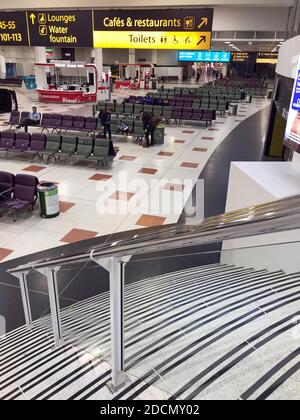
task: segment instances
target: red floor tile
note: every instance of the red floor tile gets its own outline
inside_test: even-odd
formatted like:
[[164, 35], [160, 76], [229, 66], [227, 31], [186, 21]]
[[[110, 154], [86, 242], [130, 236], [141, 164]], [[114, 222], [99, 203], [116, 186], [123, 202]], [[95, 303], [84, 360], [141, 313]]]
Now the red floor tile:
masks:
[[194, 134], [194, 131], [187, 130], [183, 130], [185, 131], [182, 131], [182, 133], [187, 134]]
[[183, 140], [175, 140], [175, 142], [173, 143], [178, 144], [185, 144], [185, 141]]
[[137, 172], [141, 174], [155, 175], [158, 171], [158, 170], [150, 168], [142, 168]]
[[212, 131], [221, 131], [218, 129], [214, 128], [210, 128], [207, 130]]
[[119, 160], [128, 161], [132, 162], [133, 161], [138, 158], [135, 156], [131, 156], [123, 155], [125, 156], [121, 156], [119, 159]]
[[193, 148], [193, 151], [196, 152], [206, 152], [209, 150], [206, 148], [202, 148], [197, 147]]
[[97, 232], [90, 231], [79, 229], [74, 228], [60, 240], [61, 242], [68, 243], [73, 243], [77, 242], [94, 238], [97, 234]]
[[214, 137], [204, 136], [200, 139], [205, 140], [215, 140], [215, 138]]
[[7, 257], [13, 252], [15, 251], [8, 249], [4, 248], [0, 248], [0, 261], [2, 261]]
[[73, 207], [75, 206], [75, 203], [60, 201], [59, 204], [60, 208], [60, 212], [63, 213], [65, 213]]
[[159, 226], [163, 225], [166, 219], [166, 218], [158, 216], [144, 215], [142, 215], [138, 220], [136, 223], [136, 225], [137, 225], [145, 227], [152, 227]]
[[120, 201], [128, 201], [135, 195], [134, 193], [126, 192], [117, 191], [109, 198], [112, 199]]
[[164, 187], [165, 190], [175, 191], [178, 192], [182, 192], [184, 190], [185, 186], [182, 184], [177, 184], [167, 183]]
[[170, 157], [174, 155], [174, 153], [168, 152], [164, 152], [162, 151], [158, 153], [158, 156], [161, 156]]
[[186, 168], [197, 169], [199, 165], [196, 163], [187, 162], [183, 162], [181, 165], [181, 167]]
[[46, 167], [34, 165], [31, 165], [31, 166], [24, 168], [23, 171], [33, 172], [36, 173], [41, 171], [45, 169], [46, 169]]
[[98, 173], [97, 173], [88, 179], [91, 179], [89, 180], [102, 181], [106, 181], [112, 178], [112, 177], [113, 176], [104, 174]]

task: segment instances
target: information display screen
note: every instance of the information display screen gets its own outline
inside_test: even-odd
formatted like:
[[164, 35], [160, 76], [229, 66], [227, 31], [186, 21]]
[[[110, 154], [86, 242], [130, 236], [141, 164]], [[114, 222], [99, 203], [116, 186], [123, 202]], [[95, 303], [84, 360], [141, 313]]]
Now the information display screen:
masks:
[[299, 59], [294, 86], [291, 103], [288, 118], [285, 136], [285, 145], [289, 147], [298, 152], [300, 152], [300, 57]]
[[225, 63], [229, 63], [231, 60], [231, 53], [229, 52], [213, 51], [179, 51], [178, 54], [178, 61], [183, 62], [204, 62]]
[[35, 46], [59, 46], [82, 47], [93, 47], [93, 32], [92, 11], [80, 11], [62, 10], [60, 11], [39, 11], [27, 12], [28, 25], [30, 45]]
[[27, 31], [26, 12], [21, 11], [12, 13], [8, 12], [0, 12], [0, 45], [15, 45], [24, 46], [29, 45], [28, 35]]
[[256, 52], [233, 52], [232, 55], [232, 61], [235, 62], [245, 62], [254, 63], [256, 62], [257, 54]]

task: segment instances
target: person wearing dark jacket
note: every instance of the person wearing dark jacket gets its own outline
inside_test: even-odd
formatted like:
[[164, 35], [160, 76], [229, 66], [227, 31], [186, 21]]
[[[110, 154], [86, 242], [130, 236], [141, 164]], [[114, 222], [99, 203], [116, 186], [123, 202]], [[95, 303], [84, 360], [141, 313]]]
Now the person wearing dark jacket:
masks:
[[108, 109], [103, 112], [102, 112], [101, 116], [99, 116], [101, 120], [101, 125], [103, 128], [104, 138], [106, 138], [108, 133], [110, 141], [112, 139], [111, 126], [111, 111], [112, 110]]
[[[149, 112], [145, 111], [141, 111], [141, 116], [143, 124], [143, 128], [145, 132], [145, 136], [146, 144], [144, 147], [149, 147], [154, 145], [155, 126], [155, 122], [153, 116]], [[151, 136], [151, 143], [150, 145], [150, 140], [149, 136]]]

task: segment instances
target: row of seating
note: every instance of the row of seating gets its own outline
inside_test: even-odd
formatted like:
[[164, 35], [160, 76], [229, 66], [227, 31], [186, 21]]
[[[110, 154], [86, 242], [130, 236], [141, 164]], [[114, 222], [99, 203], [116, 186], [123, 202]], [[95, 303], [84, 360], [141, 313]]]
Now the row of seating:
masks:
[[[190, 111], [185, 110], [193, 110], [195, 115], [199, 115], [199, 121], [203, 121], [202, 116], [204, 113], [206, 116], [213, 115], [215, 120], [216, 111], [218, 111], [222, 114], [224, 114], [228, 108], [228, 104], [224, 101], [217, 102], [212, 100], [211, 102], [201, 101], [195, 100], [193, 103], [187, 102], [187, 106], [182, 105], [179, 102], [179, 106], [158, 106], [123, 103], [99, 103], [96, 109], [99, 111], [103, 109], [108, 108], [112, 110], [112, 114], [117, 116], [124, 116], [127, 118], [131, 118], [138, 117], [141, 111], [145, 111], [150, 113], [154, 116], [165, 120], [167, 123], [174, 119], [176, 123], [178, 113], [189, 115]], [[195, 117], [193, 120], [197, 120]]]
[[[101, 130], [101, 124], [96, 117], [90, 117], [76, 116], [64, 114], [64, 115], [56, 113], [44, 113], [41, 118], [40, 127], [42, 128], [42, 132], [52, 130], [52, 132], [58, 132], [58, 133], [70, 131], [77, 131], [85, 133], [88, 135], [95, 135], [96, 131]], [[29, 112], [12, 111], [9, 120], [6, 124], [10, 125], [10, 128], [18, 126], [24, 119], [28, 117]]]
[[169, 97], [161, 95], [147, 96], [149, 97], [141, 98], [129, 97], [126, 101], [126, 103], [137, 104], [159, 105], [184, 106], [181, 104], [186, 103], [185, 107], [186, 106], [191, 106], [194, 101], [198, 102], [201, 101], [219, 101], [228, 103], [234, 101], [238, 102], [243, 100], [246, 96], [242, 93], [235, 93], [237, 94], [225, 95], [212, 95], [204, 94], [200, 96], [185, 95], [183, 96], [171, 96]]
[[74, 160], [88, 160], [96, 162], [96, 167], [103, 166], [107, 166], [111, 164], [116, 154], [116, 152], [109, 140], [89, 137], [85, 137], [62, 135], [38, 133], [28, 133], [20, 132], [16, 133], [12, 131], [6, 130], [1, 133], [0, 142], [0, 152], [5, 152], [5, 157], [11, 152], [29, 154], [32, 156], [32, 162], [36, 158], [43, 162], [47, 157], [47, 164], [52, 158], [56, 161], [61, 159], [62, 157], [66, 159], [71, 158]]
[[12, 212], [14, 216], [14, 221], [16, 221], [17, 214], [22, 211], [29, 210], [33, 211], [37, 198], [37, 187], [40, 181], [36, 177], [31, 175], [19, 174], [15, 175], [8, 172], [0, 171], [0, 208], [1, 212]]
[[[267, 88], [264, 86], [247, 86], [243, 85], [235, 86], [226, 85], [212, 86], [205, 85], [204, 87], [196, 88], [182, 89], [178, 88], [170, 89], [158, 89], [157, 93], [153, 96], [158, 95], [170, 97], [175, 96], [184, 96], [188, 95], [193, 96], [200, 96], [204, 94], [211, 96], [219, 95], [223, 96], [230, 95], [243, 92], [245, 95], [250, 94], [260, 96], [266, 96], [267, 92]], [[153, 95], [153, 92], [149, 92], [148, 95]]]
[[16, 78], [7, 78], [5, 79], [0, 79], [0, 85], [3, 86], [8, 86], [21, 87], [22, 85], [22, 79]]

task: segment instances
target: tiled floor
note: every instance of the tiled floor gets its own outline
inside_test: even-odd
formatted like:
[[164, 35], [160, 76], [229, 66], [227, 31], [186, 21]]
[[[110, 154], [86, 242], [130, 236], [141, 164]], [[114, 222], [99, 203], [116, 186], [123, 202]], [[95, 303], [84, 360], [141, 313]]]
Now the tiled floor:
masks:
[[[40, 179], [58, 183], [61, 206], [61, 215], [56, 219], [40, 219], [38, 210], [19, 219], [14, 224], [11, 218], [3, 215], [0, 219], [0, 245], [5, 251], [0, 252], [0, 261], [3, 261], [91, 237], [98, 236], [145, 227], [177, 222], [182, 213], [183, 208], [196, 181], [211, 156], [227, 135], [243, 121], [258, 111], [256, 99], [252, 104], [243, 104], [244, 113], [238, 121], [235, 117], [219, 117], [215, 124], [207, 129], [202, 125], [167, 126], [166, 130], [165, 145], [147, 149], [134, 145], [131, 138], [126, 142], [115, 139], [115, 144], [121, 149], [111, 169], [103, 169], [96, 171], [93, 166], [67, 163], [31, 164], [29, 160], [19, 157], [0, 158], [0, 169], [17, 173], [30, 173]], [[65, 105], [48, 105], [47, 111], [68, 112], [72, 114], [91, 115], [91, 106], [69, 107]], [[29, 96], [19, 92], [18, 97], [22, 109], [28, 109], [35, 100], [32, 92]], [[259, 109], [268, 105], [268, 100], [259, 101]], [[170, 207], [170, 203], [175, 203], [174, 208]], [[2, 130], [8, 127], [3, 125]]]

